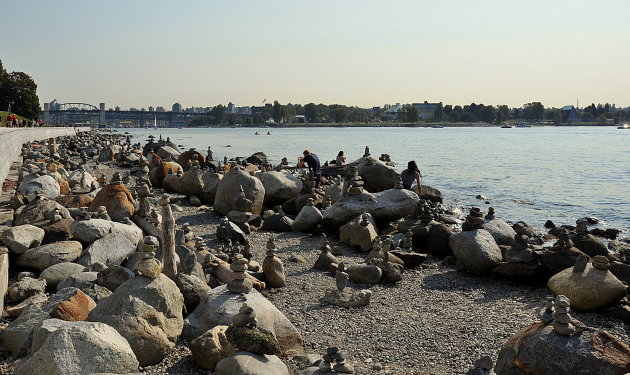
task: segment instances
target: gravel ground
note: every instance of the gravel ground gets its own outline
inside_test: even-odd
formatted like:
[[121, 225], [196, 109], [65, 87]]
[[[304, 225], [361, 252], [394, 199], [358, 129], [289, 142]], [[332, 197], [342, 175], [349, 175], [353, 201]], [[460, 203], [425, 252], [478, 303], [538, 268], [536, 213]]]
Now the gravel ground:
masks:
[[[316, 234], [253, 232], [250, 237], [254, 259], [262, 263], [269, 237], [274, 236], [278, 249], [277, 256], [284, 262], [288, 285], [275, 293], [268, 293], [268, 299], [293, 322], [302, 335], [306, 353], [324, 353], [328, 346], [338, 346], [340, 350], [354, 366], [356, 374], [387, 374], [406, 375], [433, 374], [464, 374], [475, 360], [485, 355], [495, 358], [502, 344], [521, 328], [537, 321], [536, 312], [552, 294], [544, 287], [519, 284], [497, 277], [474, 277], [442, 264], [440, 259], [430, 257], [421, 268], [406, 271], [402, 281], [395, 285], [377, 285], [370, 288], [373, 292], [371, 304], [365, 308], [348, 309], [320, 304], [319, 300], [326, 290], [335, 288], [333, 275], [310, 269], [318, 256], [322, 237]], [[215, 233], [220, 218], [213, 212], [201, 212], [181, 199], [182, 212], [176, 212], [177, 224], [188, 222], [196, 235], [204, 237], [212, 248], [217, 244]], [[601, 315], [573, 312], [574, 317], [593, 327], [605, 328], [629, 344], [628, 331], [630, 327], [619, 320], [605, 317]], [[349, 248], [330, 236], [331, 246], [340, 245], [344, 253], [338, 257], [348, 265], [362, 262], [364, 255]], [[305, 259], [304, 263], [290, 262], [290, 258], [299, 255]], [[184, 373], [205, 374], [209, 372], [171, 372], [162, 368], [163, 373], [173, 374]], [[349, 287], [360, 290], [366, 287], [350, 282]], [[289, 363], [292, 374], [298, 374], [298, 369]], [[383, 370], [373, 370], [375, 364], [381, 364]]]

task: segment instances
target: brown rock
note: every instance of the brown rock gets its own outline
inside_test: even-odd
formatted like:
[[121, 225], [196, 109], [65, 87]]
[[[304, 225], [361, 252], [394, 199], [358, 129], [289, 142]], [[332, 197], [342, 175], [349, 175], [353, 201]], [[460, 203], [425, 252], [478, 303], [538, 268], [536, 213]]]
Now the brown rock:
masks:
[[91, 211], [96, 211], [99, 206], [105, 206], [109, 215], [113, 221], [121, 221], [126, 218], [130, 218], [135, 213], [134, 200], [131, 194], [124, 184], [110, 184], [102, 188], [91, 203], [90, 208]]
[[217, 363], [221, 360], [236, 352], [236, 350], [229, 342], [225, 335], [228, 326], [222, 325], [218, 325], [203, 334], [190, 342], [189, 347], [192, 353], [196, 365], [207, 370], [214, 371]]
[[71, 195], [67, 195], [63, 196], [57, 198], [56, 201], [62, 205], [67, 208], [74, 208], [89, 207], [93, 200], [94, 199], [87, 194], [75, 194]]
[[44, 306], [44, 310], [49, 312], [54, 317], [68, 321], [82, 321], [86, 319], [90, 311], [96, 307], [96, 304], [93, 299], [85, 294], [81, 290], [74, 288], [64, 288], [67, 290], [62, 290], [52, 297], [50, 302]]

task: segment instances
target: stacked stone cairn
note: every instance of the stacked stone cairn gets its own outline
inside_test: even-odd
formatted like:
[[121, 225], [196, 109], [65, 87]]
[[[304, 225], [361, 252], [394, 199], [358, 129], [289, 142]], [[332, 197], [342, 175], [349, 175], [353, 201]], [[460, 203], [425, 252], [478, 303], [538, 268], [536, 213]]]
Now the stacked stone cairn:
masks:
[[335, 281], [336, 289], [334, 289], [327, 291], [322, 299], [322, 302], [332, 305], [348, 308], [353, 307], [358, 307], [367, 306], [370, 302], [372, 291], [367, 289], [356, 291], [350, 290], [347, 286], [349, 279], [349, 275], [345, 271], [345, 267], [344, 263], [340, 263], [335, 274]]
[[139, 274], [151, 278], [157, 278], [162, 272], [163, 267], [161, 262], [155, 258], [155, 246], [149, 238], [141, 245], [140, 249], [142, 253], [141, 259], [134, 264], [133, 270]]
[[561, 335], [565, 336], [569, 336], [575, 332], [575, 327], [572, 323], [572, 318], [569, 313], [570, 309], [570, 299], [563, 295], [560, 295], [556, 297], [554, 305], [554, 311], [552, 315], [553, 319], [553, 327], [556, 332]]
[[349, 187], [346, 192], [350, 195], [361, 195], [364, 191], [364, 182], [361, 177], [356, 167], [349, 167], [348, 170], [350, 174], [349, 183]]
[[234, 279], [227, 283], [227, 288], [230, 292], [240, 294], [246, 294], [250, 292], [253, 286], [252, 281], [246, 278], [245, 272], [247, 271], [248, 267], [248, 263], [247, 259], [240, 254], [236, 254], [233, 259], [233, 262], [230, 264], [230, 268], [233, 273], [232, 278]]
[[[262, 355], [275, 355], [279, 350], [279, 345], [276, 339], [272, 333], [258, 327], [255, 311], [246, 302], [241, 305], [238, 313], [232, 318], [232, 322], [225, 332], [226, 337], [232, 346], [238, 349]], [[245, 296], [240, 297], [246, 300]]]
[[267, 243], [267, 247], [266, 256], [263, 262], [262, 268], [264, 273], [267, 284], [274, 288], [280, 288], [286, 286], [286, 280], [284, 270], [284, 266], [279, 258], [275, 255], [276, 249], [274, 238], [270, 237]]
[[354, 373], [354, 368], [350, 364], [346, 363], [345, 358], [341, 352], [340, 353], [337, 347], [328, 347], [326, 354], [322, 355], [322, 360], [319, 365], [319, 371], [324, 374], [329, 373], [341, 373], [350, 374]]
[[488, 212], [485, 216], [486, 221], [487, 220], [491, 220], [495, 219], [495, 211], [493, 207], [489, 207]]
[[322, 244], [320, 247], [321, 252], [313, 267], [318, 270], [328, 272], [335, 272], [340, 262], [331, 252], [331, 248], [329, 243], [327, 237], [324, 236], [322, 240]]
[[479, 207], [472, 207], [469, 212], [469, 215], [466, 216], [466, 221], [462, 225], [462, 231], [471, 231], [477, 229], [484, 229], [484, 215]]

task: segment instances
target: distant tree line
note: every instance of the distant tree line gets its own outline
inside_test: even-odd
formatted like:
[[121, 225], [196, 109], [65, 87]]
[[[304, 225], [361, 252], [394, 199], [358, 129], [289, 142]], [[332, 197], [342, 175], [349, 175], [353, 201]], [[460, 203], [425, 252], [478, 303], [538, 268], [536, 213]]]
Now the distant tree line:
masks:
[[30, 119], [38, 119], [40, 111], [39, 100], [37, 94], [37, 85], [29, 75], [23, 72], [6, 72], [0, 59], [0, 111], [8, 111], [10, 106], [11, 112]]
[[[409, 104], [402, 106], [394, 116], [387, 112], [390, 106], [368, 109], [337, 104], [330, 105], [310, 103], [303, 105], [290, 103], [285, 105], [275, 102], [262, 107], [252, 107], [253, 114], [249, 115], [230, 114], [226, 113], [226, 107], [219, 105], [213, 108], [208, 114], [195, 117], [188, 121], [188, 126], [200, 126], [209, 125], [228, 126], [240, 124], [251, 125], [262, 125], [269, 122], [289, 124], [293, 122], [302, 121], [295, 116], [302, 116], [307, 123], [362, 123], [380, 121], [395, 121], [414, 124], [421, 121], [442, 122], [475, 123], [501, 124], [508, 120], [519, 120], [537, 122], [545, 121], [559, 124], [567, 122], [567, 112], [559, 108], [545, 108], [541, 102], [532, 102], [524, 104], [522, 108], [510, 108], [506, 105], [488, 105], [472, 103], [467, 105], [452, 105], [439, 103], [426, 120], [427, 115], [421, 116], [417, 107]], [[609, 104], [601, 105], [592, 104], [579, 112], [580, 121], [587, 122], [596, 122], [602, 125], [612, 120], [615, 124], [629, 119], [630, 115], [627, 111], [617, 110]]]

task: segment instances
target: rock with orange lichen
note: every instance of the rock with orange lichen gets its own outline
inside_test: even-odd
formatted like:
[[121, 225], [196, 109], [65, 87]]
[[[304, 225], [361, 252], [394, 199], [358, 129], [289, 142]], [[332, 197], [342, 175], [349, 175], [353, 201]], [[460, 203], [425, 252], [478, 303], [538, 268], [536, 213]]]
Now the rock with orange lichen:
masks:
[[178, 157], [177, 161], [180, 165], [185, 167], [188, 168], [191, 166], [192, 161], [194, 157], [193, 155], [196, 155], [199, 165], [203, 165], [205, 161], [205, 157], [199, 152], [192, 148], [187, 151], [184, 152]]
[[178, 163], [174, 162], [162, 162], [156, 169], [154, 173], [154, 180], [150, 181], [157, 186], [161, 186], [162, 182], [167, 175], [172, 174], [179, 175], [183, 174], [183, 168]]
[[88, 194], [74, 194], [72, 195], [68, 195], [62, 196], [57, 198], [56, 201], [62, 205], [67, 208], [74, 208], [89, 207], [94, 199]]
[[90, 205], [90, 211], [97, 211], [99, 206], [105, 206], [107, 211], [107, 212], [113, 221], [122, 221], [126, 218], [130, 218], [135, 213], [134, 200], [131, 194], [124, 184], [110, 184], [103, 187], [98, 193]]
[[86, 319], [90, 311], [96, 307], [96, 303], [92, 298], [85, 294], [80, 289], [69, 287], [60, 290], [50, 298], [49, 302], [44, 305], [42, 309], [57, 318], [68, 321], [82, 321]]

